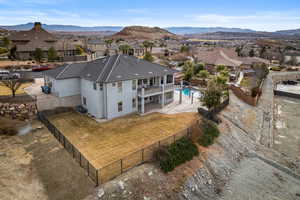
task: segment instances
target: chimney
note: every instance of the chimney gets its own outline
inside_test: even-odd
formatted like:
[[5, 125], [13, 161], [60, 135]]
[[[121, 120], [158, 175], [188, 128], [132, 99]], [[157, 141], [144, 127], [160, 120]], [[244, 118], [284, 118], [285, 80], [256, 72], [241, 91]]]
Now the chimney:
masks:
[[34, 29], [37, 31], [41, 30], [42, 25], [41, 22], [35, 22], [34, 25]]

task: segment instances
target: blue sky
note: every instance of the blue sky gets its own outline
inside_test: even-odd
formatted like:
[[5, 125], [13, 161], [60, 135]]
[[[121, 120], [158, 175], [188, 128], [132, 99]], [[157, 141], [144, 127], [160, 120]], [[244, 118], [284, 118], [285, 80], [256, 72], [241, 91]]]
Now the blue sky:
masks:
[[209, 0], [205, 1], [197, 0], [150, 0], [146, 1], [140, 0], [127, 0], [129, 1], [113, 0], [110, 1], [94, 0], [79, 1], [75, 0], [0, 0], [0, 25], [10, 25], [38, 21], [49, 24], [59, 24], [89, 26], [110, 26], [119, 25], [123, 26], [132, 25], [158, 26], [162, 27], [181, 26], [214, 27], [218, 26], [229, 27], [247, 28], [265, 31], [269, 31], [300, 28], [300, 0], [287, 0], [283, 1], [275, 0], [255, 0], [241, 1], [225, 0]]

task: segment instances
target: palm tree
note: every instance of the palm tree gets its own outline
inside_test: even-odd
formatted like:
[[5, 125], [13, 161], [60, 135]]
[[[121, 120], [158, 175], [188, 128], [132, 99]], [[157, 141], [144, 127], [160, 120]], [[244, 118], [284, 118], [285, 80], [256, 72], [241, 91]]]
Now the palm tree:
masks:
[[113, 42], [113, 40], [111, 39], [103, 41], [105, 42], [107, 48], [110, 48]]
[[150, 47], [151, 51], [154, 44], [153, 43], [151, 44], [152, 43], [148, 41], [144, 41], [143, 43], [144, 49], [145, 47], [145, 52], [148, 52], [148, 47], [149, 49]]
[[129, 53], [132, 48], [131, 46], [127, 44], [124, 44], [119, 46], [119, 50], [122, 51], [123, 54], [129, 54]]

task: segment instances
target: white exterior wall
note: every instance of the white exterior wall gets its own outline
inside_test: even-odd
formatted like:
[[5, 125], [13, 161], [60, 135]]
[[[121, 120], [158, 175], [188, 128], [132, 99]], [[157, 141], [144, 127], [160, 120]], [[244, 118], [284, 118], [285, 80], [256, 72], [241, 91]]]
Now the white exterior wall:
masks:
[[[89, 113], [97, 118], [103, 118], [105, 117], [104, 112], [104, 89], [101, 91], [98, 83], [97, 86], [97, 90], [94, 89], [93, 83], [94, 82], [82, 79], [81, 80], [81, 98], [82, 106], [86, 108], [88, 110], [88, 114]], [[87, 98], [86, 99], [86, 105], [83, 104], [83, 97]]]
[[[128, 80], [126, 81], [122, 81], [122, 92], [118, 92], [118, 85], [116, 81], [114, 88], [112, 85], [114, 84], [110, 83], [106, 84], [107, 90], [107, 119], [111, 119], [113, 118], [122, 116], [131, 113], [136, 112], [138, 111], [137, 107], [138, 103], [137, 94], [137, 89], [135, 90], [132, 89], [132, 80]], [[122, 112], [118, 112], [118, 105], [119, 101], [123, 103], [123, 108]], [[132, 99], [135, 98], [136, 100], [136, 106], [134, 109], [132, 106]], [[136, 79], [136, 83], [137, 85], [137, 81]]]
[[48, 84], [50, 81], [52, 84], [51, 92], [56, 96], [61, 97], [65, 97], [79, 95], [80, 93], [80, 79], [78, 78], [65, 79], [61, 80], [56, 80], [50, 77], [46, 77], [44, 78], [48, 80]]

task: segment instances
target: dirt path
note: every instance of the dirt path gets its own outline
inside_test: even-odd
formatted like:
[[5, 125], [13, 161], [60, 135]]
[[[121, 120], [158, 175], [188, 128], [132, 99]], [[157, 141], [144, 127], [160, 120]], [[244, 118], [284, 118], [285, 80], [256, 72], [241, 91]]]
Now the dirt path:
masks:
[[53, 136], [49, 133], [47, 129], [43, 128], [44, 129], [22, 136], [5, 137], [1, 136], [0, 150], [1, 154], [0, 159], [0, 199], [7, 200], [66, 200], [70, 199], [79, 200], [84, 199], [94, 192], [94, 183], [86, 176], [84, 172], [65, 150], [60, 145]]

